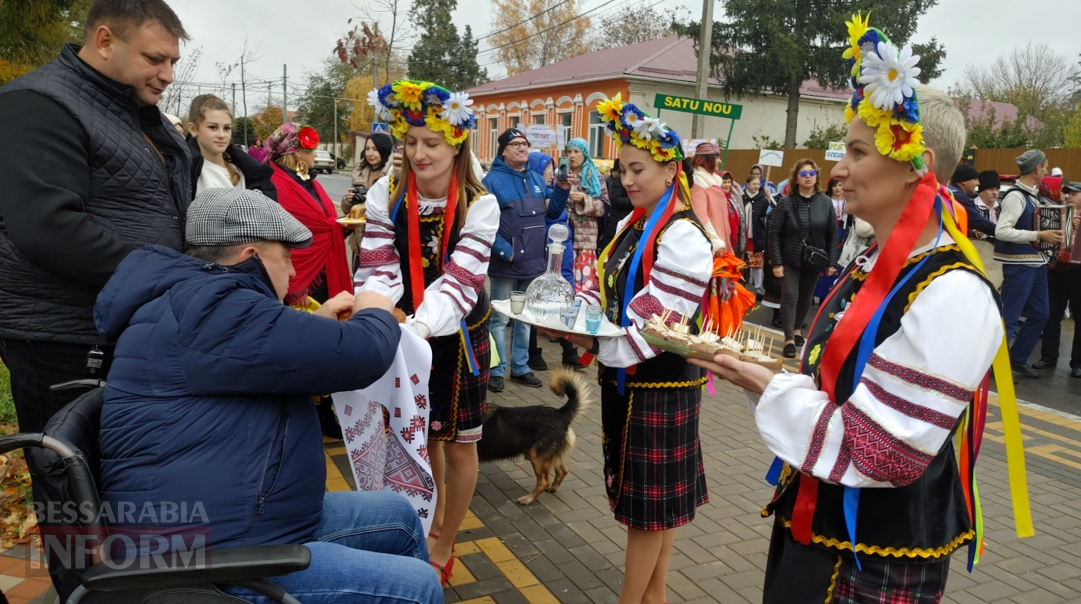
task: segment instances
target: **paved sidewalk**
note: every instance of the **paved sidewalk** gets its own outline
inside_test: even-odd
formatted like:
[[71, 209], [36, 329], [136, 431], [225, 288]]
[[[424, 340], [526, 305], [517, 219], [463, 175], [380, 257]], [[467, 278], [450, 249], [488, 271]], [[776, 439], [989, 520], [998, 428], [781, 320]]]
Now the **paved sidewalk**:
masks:
[[[964, 568], [965, 549], [955, 556], [944, 602], [969, 604], [991, 602], [1023, 604], [1081, 602], [1081, 423], [1046, 410], [1026, 407], [1021, 409], [1036, 537], [1019, 540], [1014, 533], [998, 409], [993, 404], [978, 466], [986, 532], [985, 550], [981, 562], [971, 575]], [[535, 484], [531, 467], [522, 461], [483, 464], [472, 509], [485, 528], [500, 539], [561, 603], [570, 604], [603, 603], [619, 592], [626, 532], [610, 515], [602, 486], [598, 388], [592, 387], [594, 406], [575, 427], [579, 443], [568, 464], [571, 474], [556, 495], [545, 493], [528, 508], [514, 502]], [[710, 499], [692, 524], [679, 529], [669, 582], [669, 602], [760, 603], [771, 521], [758, 514], [773, 490], [762, 480], [773, 457], [761, 443], [742, 392], [718, 381], [715, 396], [705, 395], [700, 427]], [[500, 604], [521, 601], [521, 597], [497, 576], [447, 591], [447, 602], [487, 595]], [[501, 405], [559, 404], [548, 389], [530, 389], [508, 382], [507, 391], [491, 398]], [[548, 363], [558, 360], [559, 348], [544, 342]], [[468, 530], [459, 539], [470, 539]]]
[[[625, 531], [610, 515], [602, 484], [598, 387], [591, 386], [593, 406], [575, 427], [579, 442], [568, 464], [571, 473], [557, 494], [544, 493], [532, 506], [520, 506], [515, 500], [534, 486], [532, 468], [524, 462], [483, 463], [472, 510], [459, 536], [453, 580], [445, 592], [447, 603], [490, 604], [603, 604], [616, 598], [622, 578]], [[1000, 422], [993, 404], [978, 468], [987, 537], [983, 559], [971, 576], [964, 570], [964, 550], [955, 556], [944, 602], [958, 604], [995, 603], [1026, 604], [1081, 602], [1081, 422], [1050, 410], [1028, 406], [1021, 409], [1036, 537], [1019, 541], [1013, 531]], [[669, 580], [669, 602], [759, 603], [771, 521], [758, 514], [773, 490], [762, 480], [772, 457], [761, 443], [742, 392], [717, 381], [716, 395], [703, 397], [701, 434], [710, 498], [693, 523], [679, 529]], [[27, 562], [25, 546], [0, 554], [0, 587], [13, 604], [52, 602], [43, 594], [50, 583], [43, 569]], [[349, 490], [352, 480], [342, 442], [326, 441], [328, 490]], [[506, 391], [490, 398], [500, 405], [561, 404], [548, 389], [530, 389], [508, 381]], [[561, 351], [542, 338], [546, 359], [555, 366]]]

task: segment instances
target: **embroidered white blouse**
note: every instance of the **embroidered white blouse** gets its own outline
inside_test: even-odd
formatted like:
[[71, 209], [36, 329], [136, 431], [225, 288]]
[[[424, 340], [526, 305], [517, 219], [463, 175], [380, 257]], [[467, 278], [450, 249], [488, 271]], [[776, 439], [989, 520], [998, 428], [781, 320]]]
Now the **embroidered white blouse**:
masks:
[[[459, 241], [444, 268], [444, 274], [427, 286], [423, 300], [409, 321], [422, 337], [435, 337], [453, 334], [458, 330], [461, 321], [475, 307], [487, 273], [491, 249], [500, 221], [500, 212], [495, 196], [489, 194], [478, 197], [469, 207]], [[404, 294], [401, 260], [394, 245], [397, 232], [389, 217], [389, 177], [382, 177], [368, 191], [366, 209], [367, 224], [361, 245], [359, 267], [354, 276], [355, 292], [372, 291], [385, 295], [397, 304]], [[446, 198], [430, 199], [420, 197], [418, 211], [422, 217], [446, 207]]]
[[[775, 376], [757, 401], [755, 421], [765, 443], [780, 459], [820, 479], [852, 487], [898, 487], [915, 482], [941, 448], [990, 367], [1003, 337], [1003, 320], [988, 284], [967, 270], [955, 270], [938, 277], [919, 293], [901, 320], [901, 328], [874, 349], [856, 390], [845, 404], [837, 405], [807, 375], [786, 373]], [[912, 252], [915, 256], [934, 247], [933, 243]], [[940, 246], [952, 245], [952, 239], [944, 235]], [[864, 270], [874, 269], [873, 257]]]
[[[607, 367], [628, 367], [657, 356], [661, 351], [645, 342], [639, 331], [652, 316], [670, 308], [673, 312], [669, 322], [679, 322], [683, 316], [690, 317], [698, 310], [712, 273], [713, 263], [712, 245], [705, 235], [688, 220], [675, 220], [664, 232], [656, 245], [657, 256], [652, 268], [649, 281], [634, 297], [627, 308], [631, 324], [624, 329], [624, 336], [600, 338], [598, 360]], [[600, 304], [599, 290], [587, 290], [578, 293], [584, 304]], [[630, 218], [628, 215], [617, 227], [617, 233]]]

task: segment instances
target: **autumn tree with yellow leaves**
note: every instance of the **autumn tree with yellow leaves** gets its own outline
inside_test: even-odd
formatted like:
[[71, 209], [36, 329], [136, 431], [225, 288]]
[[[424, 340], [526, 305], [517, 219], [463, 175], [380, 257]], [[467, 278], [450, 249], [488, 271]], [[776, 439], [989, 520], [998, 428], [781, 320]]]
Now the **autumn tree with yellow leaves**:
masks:
[[492, 0], [493, 14], [492, 29], [496, 32], [489, 37], [488, 43], [493, 50], [496, 60], [506, 68], [508, 75], [512, 75], [571, 58], [589, 51], [591, 43], [590, 29], [591, 21], [588, 16], [583, 16], [581, 8], [583, 3], [579, 0]]

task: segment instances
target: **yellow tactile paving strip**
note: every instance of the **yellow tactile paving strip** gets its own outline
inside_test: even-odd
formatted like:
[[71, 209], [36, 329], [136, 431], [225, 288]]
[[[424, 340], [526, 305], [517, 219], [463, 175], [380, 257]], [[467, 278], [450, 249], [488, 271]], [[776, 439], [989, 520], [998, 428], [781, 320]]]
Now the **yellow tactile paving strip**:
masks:
[[[531, 604], [559, 604], [559, 601], [511, 551], [496, 536], [472, 541], [456, 542], [454, 555], [457, 560], [449, 583], [452, 588], [478, 581], [461, 557], [475, 554], [483, 554], [495, 565], [514, 588]], [[330, 456], [345, 455], [345, 447], [341, 444], [329, 444], [333, 441], [325, 440], [328, 444], [324, 447], [327, 472], [327, 490], [332, 492], [351, 490], [351, 486]], [[460, 529], [464, 531], [476, 530], [485, 526], [470, 510]], [[492, 597], [486, 596], [460, 602], [460, 604], [496, 604]]]

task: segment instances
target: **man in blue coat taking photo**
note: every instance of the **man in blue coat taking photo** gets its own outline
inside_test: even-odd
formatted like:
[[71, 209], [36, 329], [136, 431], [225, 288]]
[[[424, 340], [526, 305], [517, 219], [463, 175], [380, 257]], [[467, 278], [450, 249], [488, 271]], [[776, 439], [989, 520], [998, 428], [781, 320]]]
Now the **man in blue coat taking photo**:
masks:
[[[108, 510], [138, 509], [138, 521], [118, 521], [113, 530], [139, 543], [138, 534], [191, 535], [193, 526], [206, 527], [211, 548], [303, 543], [313, 552], [309, 569], [272, 579], [302, 602], [374, 601], [386, 597], [417, 603], [442, 602], [442, 592], [428, 561], [421, 522], [405, 497], [389, 492], [325, 493], [326, 469], [319, 421], [312, 396], [367, 387], [390, 369], [402, 334], [389, 299], [379, 294], [340, 292], [312, 315], [282, 304], [293, 271], [291, 250], [309, 245], [313, 235], [300, 222], [258, 191], [231, 188], [204, 190], [188, 208], [185, 255], [160, 245], [133, 251], [120, 265], [99, 296], [94, 311], [98, 329], [117, 349], [108, 377], [101, 419], [101, 493]], [[255, 595], [241, 588], [231, 588], [237, 596]]]
[[[530, 145], [524, 132], [516, 128], [509, 128], [499, 136], [497, 154], [490, 171], [483, 181], [485, 188], [496, 197], [501, 210], [500, 226], [493, 245], [488, 274], [491, 279], [491, 299], [508, 300], [512, 291], [525, 291], [531, 282], [546, 271], [546, 255], [547, 233], [545, 218], [556, 220], [564, 212], [571, 184], [568, 180], [558, 181], [547, 201], [548, 187], [539, 174], [527, 168]], [[531, 387], [541, 387], [542, 383], [529, 369], [529, 325], [514, 321], [510, 342], [510, 354], [506, 354], [506, 328], [510, 318], [492, 309], [490, 328], [501, 363], [491, 370], [488, 387], [493, 392], [502, 392], [509, 359], [510, 379]]]

